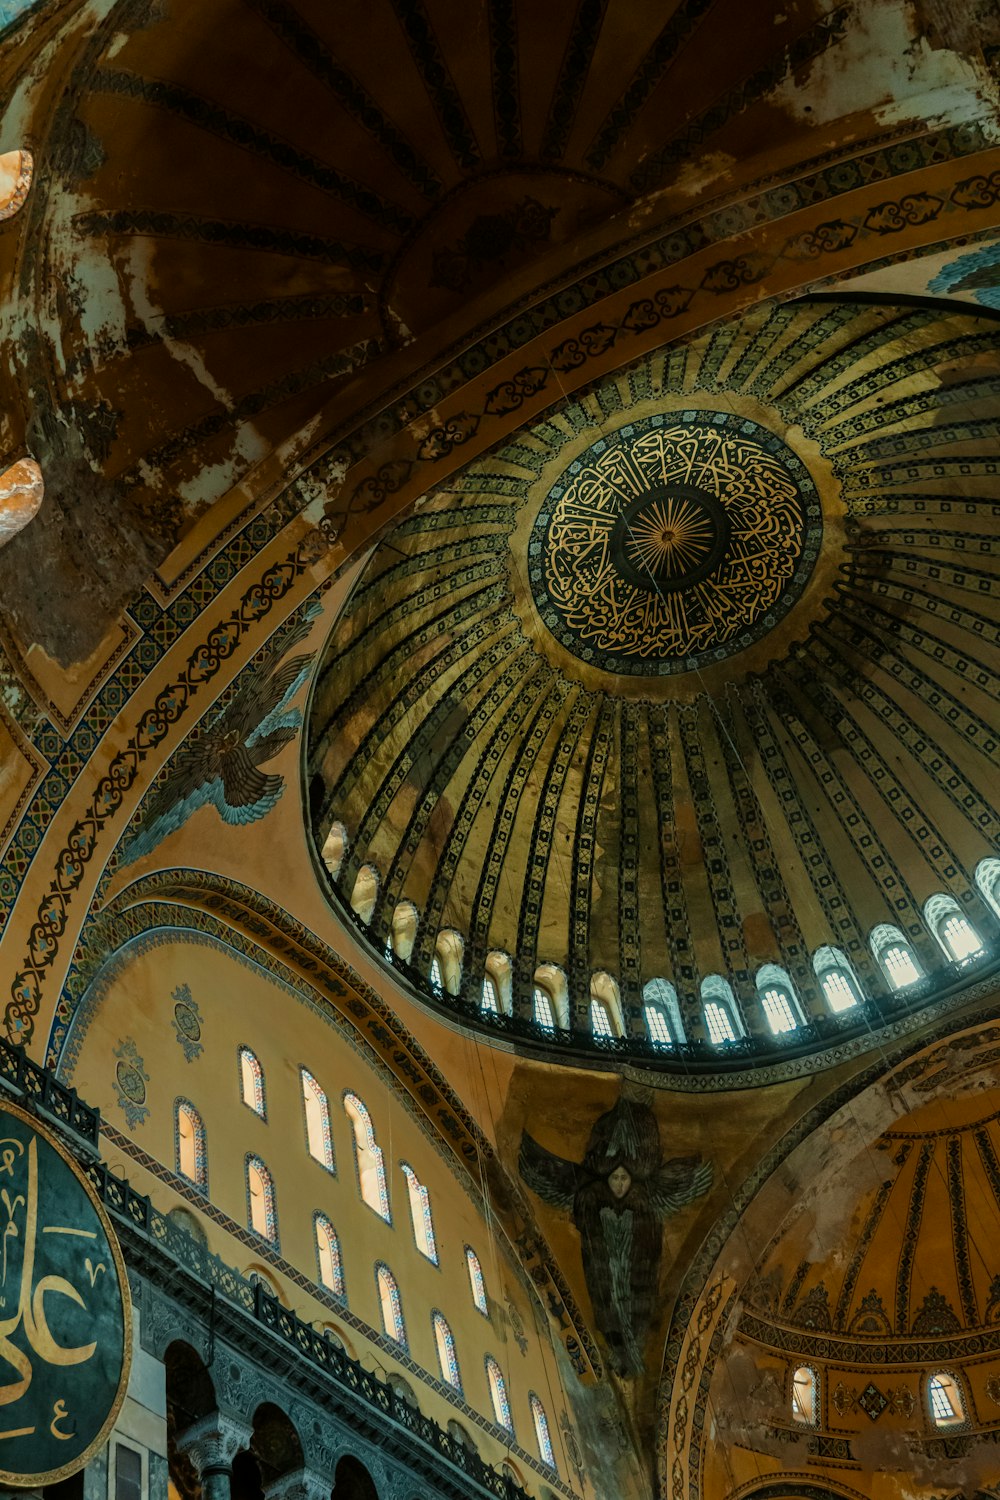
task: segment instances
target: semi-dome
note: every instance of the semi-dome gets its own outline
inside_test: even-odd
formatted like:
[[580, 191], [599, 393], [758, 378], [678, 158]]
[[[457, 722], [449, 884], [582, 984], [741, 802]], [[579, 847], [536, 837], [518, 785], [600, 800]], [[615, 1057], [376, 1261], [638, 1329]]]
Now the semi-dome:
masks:
[[[444, 928], [462, 936], [461, 965], [434, 987], [478, 999], [493, 954], [509, 956], [508, 1007], [529, 1015], [540, 964], [564, 975], [562, 1023], [588, 1030], [597, 973], [610, 977], [621, 1003], [602, 1001], [612, 1030], [644, 1031], [643, 1000], [655, 980], [676, 995], [681, 1036], [702, 1036], [705, 984], [729, 986], [733, 1032], [781, 1032], [832, 1009], [824, 972], [846, 975], [845, 1005], [895, 989], [902, 976], [885, 957], [895, 943], [925, 988], [959, 958], [968, 963], [996, 930], [996, 913], [974, 878], [999, 831], [990, 785], [997, 747], [989, 716], [996, 683], [994, 572], [984, 526], [996, 503], [991, 409], [1000, 345], [995, 324], [966, 311], [810, 299], [761, 307], [628, 367], [564, 402], [424, 498], [382, 538], [333, 630], [314, 697], [308, 750], [318, 846], [337, 828], [337, 886], [347, 905], [359, 878], [378, 885], [366, 917], [373, 940], [430, 979]], [[944, 942], [935, 897], [975, 935], [959, 954]], [[405, 956], [392, 946], [393, 916], [402, 903], [420, 915]]]

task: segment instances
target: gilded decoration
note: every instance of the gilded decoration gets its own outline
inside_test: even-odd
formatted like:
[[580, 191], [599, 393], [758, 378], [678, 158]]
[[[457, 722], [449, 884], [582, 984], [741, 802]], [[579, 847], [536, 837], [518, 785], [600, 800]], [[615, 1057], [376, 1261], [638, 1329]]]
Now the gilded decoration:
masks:
[[536, 519], [529, 546], [529, 572], [534, 596], [545, 625], [560, 643], [583, 661], [633, 675], [659, 676], [722, 660], [754, 643], [783, 618], [802, 593], [820, 551], [823, 517], [816, 487], [804, 464], [779, 437], [744, 416], [720, 412], [688, 410], [650, 415], [597, 440], [552, 485]]

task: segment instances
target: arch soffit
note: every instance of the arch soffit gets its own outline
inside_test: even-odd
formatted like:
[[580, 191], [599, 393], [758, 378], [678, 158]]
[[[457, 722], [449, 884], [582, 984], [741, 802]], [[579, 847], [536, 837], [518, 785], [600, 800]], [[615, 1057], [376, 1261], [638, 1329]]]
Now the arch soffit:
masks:
[[[677, 1461], [683, 1466], [685, 1494], [701, 1500], [702, 1425], [721, 1345], [716, 1337], [734, 1310], [753, 1259], [746, 1256], [747, 1224], [759, 1222], [762, 1245], [786, 1213], [789, 1175], [798, 1153], [811, 1150], [815, 1142], [832, 1136], [840, 1120], [855, 1121], [858, 1101], [864, 1096], [874, 1107], [865, 1116], [866, 1133], [873, 1139], [905, 1119], [912, 1105], [899, 1108], [894, 1101], [902, 1101], [902, 1085], [922, 1075], [945, 1088], [956, 1079], [946, 1065], [938, 1071], [941, 1057], [956, 1047], [961, 1061], [980, 1028], [996, 1020], [996, 1005], [988, 1000], [956, 1024], [955, 1017], [942, 1017], [915, 1041], [900, 1041], [812, 1107], [767, 1151], [737, 1189], [685, 1273], [664, 1329], [664, 1348], [680, 1351], [662, 1366], [657, 1397], [656, 1462], [661, 1493], [669, 1493], [671, 1473], [677, 1474]], [[734, 1492], [747, 1500], [778, 1500], [778, 1490], [751, 1487]], [[841, 1492], [824, 1478], [823, 1483], [807, 1500], [840, 1500]], [[693, 1369], [698, 1369], [696, 1401], [685, 1386]], [[781, 1492], [783, 1500], [799, 1500], [799, 1490], [793, 1486]], [[932, 1091], [920, 1097], [923, 1106], [936, 1095]], [[845, 1489], [844, 1495], [854, 1500], [855, 1492]]]
[[[478, 1203], [483, 1179], [503, 1179], [490, 1194], [493, 1204], [507, 1203], [509, 1208], [493, 1210], [507, 1230], [503, 1238], [514, 1244], [531, 1213], [521, 1188], [437, 1068], [383, 1000], [347, 963], [291, 917], [248, 887], [205, 871], [170, 869], [143, 876], [117, 894], [83, 932], [80, 954], [64, 990], [73, 1017], [57, 1044], [51, 1037], [45, 1062], [63, 1077], [71, 1076], [79, 1044], [90, 1015], [139, 943], [177, 940], [210, 941], [232, 952], [236, 959], [262, 966], [295, 997], [307, 996], [391, 1082], [406, 1107], [423, 1123], [454, 1173]], [[544, 1299], [546, 1281], [564, 1307], [570, 1325], [560, 1334], [588, 1361], [579, 1378], [590, 1381], [602, 1374], [602, 1365], [587, 1325], [548, 1245], [537, 1232], [521, 1253], [521, 1264]]]

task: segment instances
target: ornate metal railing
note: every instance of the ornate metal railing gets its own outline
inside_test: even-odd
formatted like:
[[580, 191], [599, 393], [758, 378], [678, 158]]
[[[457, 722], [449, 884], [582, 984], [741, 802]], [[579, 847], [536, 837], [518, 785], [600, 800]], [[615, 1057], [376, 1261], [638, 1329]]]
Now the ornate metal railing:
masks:
[[32, 1060], [22, 1048], [0, 1038], [0, 1082], [22, 1101], [67, 1130], [94, 1150], [99, 1149], [100, 1113], [82, 1102], [74, 1089], [58, 1081], [52, 1073]]

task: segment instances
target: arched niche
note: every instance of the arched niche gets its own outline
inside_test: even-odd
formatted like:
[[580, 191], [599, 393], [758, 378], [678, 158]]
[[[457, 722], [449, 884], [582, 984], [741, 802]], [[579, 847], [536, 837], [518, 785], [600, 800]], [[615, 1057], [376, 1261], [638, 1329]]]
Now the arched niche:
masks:
[[439, 931], [435, 944], [435, 956], [439, 966], [442, 988], [446, 994], [457, 996], [461, 991], [464, 950], [464, 940], [461, 934], [454, 929], [446, 928]]
[[366, 863], [359, 868], [352, 891], [350, 903], [352, 909], [364, 924], [370, 923], [378, 900], [380, 881], [379, 873], [373, 865]]
[[349, 1453], [340, 1459], [335, 1470], [335, 1481], [330, 1500], [379, 1500], [377, 1489], [370, 1473], [361, 1461]]
[[410, 961], [419, 925], [419, 914], [417, 908], [412, 901], [405, 900], [398, 903], [393, 912], [390, 934], [390, 941], [392, 950], [396, 956], [405, 961]]
[[0, 222], [11, 218], [19, 211], [26, 199], [31, 185], [34, 169], [34, 162], [32, 152], [24, 147], [0, 153]]
[[338, 878], [349, 847], [349, 840], [346, 827], [342, 822], [334, 821], [324, 841], [321, 853], [321, 857], [328, 873], [333, 881]]

